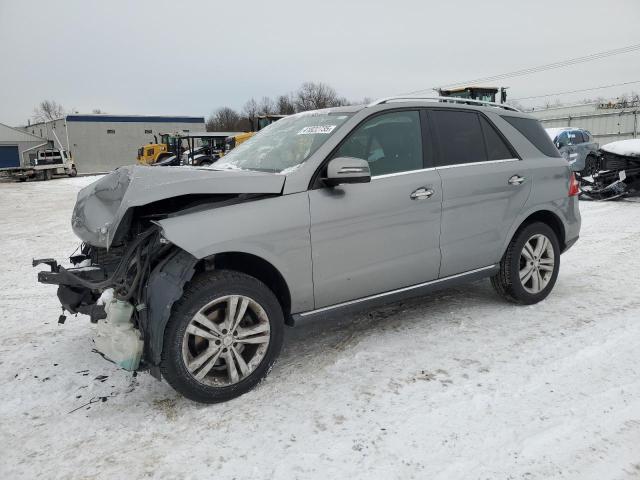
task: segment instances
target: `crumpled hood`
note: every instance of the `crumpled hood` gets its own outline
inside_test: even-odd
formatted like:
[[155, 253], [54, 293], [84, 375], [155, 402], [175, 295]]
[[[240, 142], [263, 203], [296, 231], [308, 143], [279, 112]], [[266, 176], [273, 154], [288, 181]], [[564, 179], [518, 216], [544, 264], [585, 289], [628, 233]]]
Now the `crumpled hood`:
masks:
[[614, 142], [607, 144], [601, 147], [601, 150], [618, 155], [623, 156], [636, 157], [640, 157], [640, 139], [629, 139]]
[[77, 236], [91, 245], [108, 248], [122, 219], [130, 208], [144, 205], [160, 200], [192, 194], [277, 194], [282, 192], [286, 176], [282, 175], [258, 172], [238, 171], [218, 171], [206, 168], [178, 167], [154, 167], [132, 165], [117, 169], [79, 191], [72, 217], [72, 227]]

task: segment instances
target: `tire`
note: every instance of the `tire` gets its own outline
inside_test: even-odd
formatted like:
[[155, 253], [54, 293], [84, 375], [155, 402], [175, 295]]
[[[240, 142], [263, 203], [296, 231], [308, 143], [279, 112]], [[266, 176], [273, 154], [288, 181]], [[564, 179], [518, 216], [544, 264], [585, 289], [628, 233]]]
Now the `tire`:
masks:
[[52, 176], [52, 171], [49, 169], [45, 170], [42, 170], [39, 176], [39, 179], [42, 181], [46, 181], [51, 180]]
[[25, 177], [19, 177], [19, 181], [22, 182], [26, 182], [27, 178]]
[[72, 178], [77, 176], [77, 169], [74, 167], [72, 167], [69, 172], [68, 175], [68, 176]]
[[588, 155], [585, 160], [585, 165], [584, 169], [580, 172], [580, 176], [585, 177], [594, 175], [598, 171], [597, 164], [597, 158], [592, 155]]
[[[165, 331], [160, 367], [163, 376], [172, 387], [187, 398], [201, 403], [216, 403], [229, 400], [247, 392], [257, 385], [268, 373], [279, 354], [282, 346], [284, 331], [284, 320], [281, 306], [272, 291], [260, 281], [255, 278], [242, 273], [229, 270], [218, 270], [199, 274], [186, 286], [182, 298], [175, 303]], [[222, 320], [230, 312], [233, 297], [237, 298], [235, 317], [239, 322], [233, 332], [224, 328], [227, 324]], [[232, 378], [234, 369], [236, 378]]]
[[[556, 234], [546, 223], [536, 222], [521, 228], [513, 237], [500, 263], [499, 272], [491, 278], [491, 282], [496, 291], [507, 300], [515, 303], [527, 305], [538, 303], [549, 295], [555, 284], [560, 266], [560, 245]], [[543, 244], [545, 248], [540, 255], [537, 255], [537, 248], [540, 244], [536, 242], [545, 237], [549, 244]], [[525, 273], [523, 281], [521, 279], [521, 272]], [[531, 275], [527, 276], [530, 269], [534, 271]], [[528, 244], [526, 252], [524, 244]]]

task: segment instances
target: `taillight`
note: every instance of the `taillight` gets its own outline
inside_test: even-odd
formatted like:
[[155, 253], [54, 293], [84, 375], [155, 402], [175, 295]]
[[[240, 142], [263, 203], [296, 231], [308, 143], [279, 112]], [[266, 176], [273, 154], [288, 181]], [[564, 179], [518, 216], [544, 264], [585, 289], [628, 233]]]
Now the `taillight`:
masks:
[[573, 172], [571, 172], [570, 175], [568, 196], [570, 197], [578, 195], [580, 194], [579, 184]]

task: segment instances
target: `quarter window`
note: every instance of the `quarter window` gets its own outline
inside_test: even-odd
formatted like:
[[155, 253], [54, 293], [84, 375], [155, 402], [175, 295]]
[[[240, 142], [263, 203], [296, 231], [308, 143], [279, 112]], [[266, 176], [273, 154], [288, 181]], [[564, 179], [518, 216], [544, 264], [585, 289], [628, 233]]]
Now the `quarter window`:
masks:
[[438, 166], [453, 165], [477, 162], [488, 160], [484, 145], [483, 133], [478, 116], [475, 112], [448, 110], [431, 110], [431, 115], [433, 127], [437, 136], [440, 147], [440, 155], [438, 159]]
[[372, 176], [423, 169], [423, 159], [420, 120], [419, 111], [402, 111], [378, 115], [368, 120], [355, 129], [334, 155], [334, 157], [353, 157], [368, 160]]
[[513, 126], [517, 130], [544, 155], [551, 157], [560, 157], [560, 154], [553, 144], [538, 120], [527, 118], [511, 116], [505, 116], [507, 115], [501, 117]]

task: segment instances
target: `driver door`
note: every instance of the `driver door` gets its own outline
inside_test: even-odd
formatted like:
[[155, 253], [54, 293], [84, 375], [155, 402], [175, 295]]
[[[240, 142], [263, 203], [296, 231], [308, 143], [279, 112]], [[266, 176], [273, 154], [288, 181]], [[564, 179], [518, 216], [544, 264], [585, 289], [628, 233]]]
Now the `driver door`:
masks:
[[[365, 159], [369, 162], [372, 178], [370, 183], [341, 185], [332, 188], [326, 187], [309, 191], [315, 308], [319, 308], [414, 285], [438, 278], [440, 263], [440, 248], [439, 244], [442, 192], [439, 174], [432, 168], [425, 168], [425, 159], [430, 162], [431, 145], [424, 145], [422, 126], [426, 118], [417, 110], [386, 112], [372, 117], [356, 128], [337, 150], [333, 157], [355, 157]], [[422, 189], [430, 191], [430, 196], [414, 195]]]

